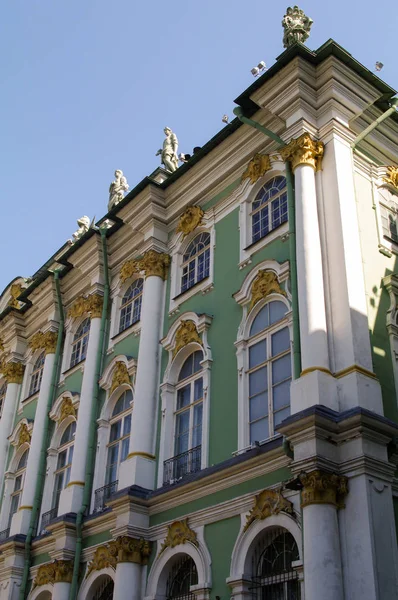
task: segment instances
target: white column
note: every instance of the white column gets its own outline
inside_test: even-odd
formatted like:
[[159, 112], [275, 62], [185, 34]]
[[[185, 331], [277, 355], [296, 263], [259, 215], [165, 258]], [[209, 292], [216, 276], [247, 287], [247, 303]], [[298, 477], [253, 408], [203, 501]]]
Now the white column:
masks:
[[153, 490], [155, 482], [155, 458], [154, 454], [158, 399], [159, 395], [158, 382], [158, 365], [159, 359], [164, 288], [164, 280], [169, 257], [151, 250], [144, 256], [142, 268], [146, 271], [141, 317], [141, 329], [134, 402], [130, 439], [129, 454], [127, 460], [121, 463], [119, 473], [119, 489], [135, 484]]
[[8, 438], [11, 434], [15, 417], [20, 389], [20, 383], [8, 382], [3, 408], [2, 415], [0, 419], [0, 481], [3, 481], [4, 475], [6, 469], [8, 452], [9, 450], [9, 442]]
[[116, 567], [115, 584], [113, 596], [113, 600], [142, 600], [141, 590], [142, 568], [140, 564], [129, 562], [119, 562]]
[[96, 364], [99, 347], [101, 319], [97, 317], [91, 319], [89, 338], [86, 357], [84, 366], [84, 370], [74, 444], [74, 450], [69, 485], [61, 492], [58, 514], [61, 515], [70, 512], [76, 513], [81, 508], [85, 481], [85, 475], [90, 426], [94, 399], [94, 391], [97, 384], [96, 377]]
[[54, 585], [53, 589], [52, 600], [69, 600], [70, 584], [71, 583], [63, 582], [55, 582]]
[[27, 534], [29, 528], [31, 515], [37, 483], [41, 451], [46, 420], [48, 419], [48, 407], [49, 397], [51, 393], [51, 383], [55, 358], [55, 348], [50, 353], [46, 353], [41, 384], [34, 420], [34, 424], [26, 469], [22, 495], [19, 509], [13, 518], [11, 526], [11, 535], [20, 534]]

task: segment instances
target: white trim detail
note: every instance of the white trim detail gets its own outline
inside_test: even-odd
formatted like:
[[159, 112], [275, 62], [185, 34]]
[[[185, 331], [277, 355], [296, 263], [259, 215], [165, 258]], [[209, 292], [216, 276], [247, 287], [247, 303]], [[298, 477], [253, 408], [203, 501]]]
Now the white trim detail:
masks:
[[77, 598], [77, 600], [91, 600], [92, 598], [98, 583], [98, 580], [104, 578], [104, 576], [108, 576], [115, 582], [115, 570], [110, 567], [108, 567], [99, 571], [95, 571], [91, 572], [89, 576], [85, 578], [80, 588]]
[[141, 331], [141, 319], [134, 324], [119, 332], [121, 304], [124, 294], [133, 282], [139, 279], [143, 279], [145, 288], [145, 279], [142, 273], [137, 273], [132, 276], [122, 283], [120, 279], [120, 275], [117, 276], [111, 287], [111, 307], [110, 328], [109, 345], [108, 343], [107, 353], [112, 352], [114, 345], [131, 335], [137, 337]]
[[[54, 592], [54, 586], [51, 584], [46, 584], [35, 588], [34, 590], [30, 592], [28, 596], [28, 600], [45, 600], [48, 597], [44, 595], [46, 592], [50, 593], [52, 599]], [[43, 599], [41, 597], [43, 593]]]

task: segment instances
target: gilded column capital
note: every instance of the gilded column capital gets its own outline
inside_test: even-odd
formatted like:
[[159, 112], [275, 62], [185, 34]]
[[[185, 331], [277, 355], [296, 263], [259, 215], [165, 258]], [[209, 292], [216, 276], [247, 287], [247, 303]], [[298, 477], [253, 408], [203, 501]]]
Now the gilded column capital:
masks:
[[14, 362], [2, 363], [2, 373], [8, 384], [14, 383], [21, 384], [23, 380], [24, 370], [25, 372], [25, 367], [22, 363]]
[[151, 551], [151, 546], [150, 542], [142, 538], [138, 539], [127, 536], [119, 536], [116, 540], [109, 543], [110, 553], [116, 557], [116, 562], [119, 563], [128, 562], [143, 565], [147, 564]]
[[196, 229], [200, 224], [204, 215], [204, 212], [201, 207], [197, 206], [189, 206], [181, 216], [177, 227], [175, 232], [183, 232], [184, 237]]
[[324, 144], [311, 138], [310, 134], [306, 132], [296, 139], [293, 138], [289, 144], [280, 150], [280, 153], [283, 159], [291, 162], [293, 171], [295, 170], [297, 166], [304, 164], [313, 167], [316, 171], [321, 170], [322, 160], [324, 152]]
[[54, 354], [56, 349], [58, 335], [57, 332], [49, 331], [45, 333], [39, 331], [33, 335], [29, 342], [29, 347], [33, 350], [44, 349], [46, 354]]
[[302, 507], [314, 504], [332, 504], [337, 508], [344, 508], [344, 499], [348, 492], [348, 481], [347, 477], [319, 470], [315, 470], [309, 473], [303, 473], [299, 475], [299, 480], [303, 486], [302, 491]]
[[72, 583], [73, 567], [73, 561], [69, 560], [56, 560], [54, 563], [54, 583]]
[[390, 166], [388, 166], [388, 169], [387, 176], [383, 178], [384, 182], [388, 183], [394, 187], [398, 190], [398, 167]]
[[102, 313], [103, 301], [103, 297], [99, 294], [93, 294], [87, 297], [81, 296], [77, 298], [70, 308], [68, 313], [70, 317], [75, 318], [81, 317], [84, 313], [88, 313], [91, 318], [100, 318]]
[[138, 261], [139, 269], [140, 270], [145, 272], [145, 277], [155, 276], [160, 277], [164, 280], [167, 279], [168, 267], [170, 263], [170, 256], [164, 253], [160, 253], [154, 250], [148, 250], [144, 255], [142, 259]]

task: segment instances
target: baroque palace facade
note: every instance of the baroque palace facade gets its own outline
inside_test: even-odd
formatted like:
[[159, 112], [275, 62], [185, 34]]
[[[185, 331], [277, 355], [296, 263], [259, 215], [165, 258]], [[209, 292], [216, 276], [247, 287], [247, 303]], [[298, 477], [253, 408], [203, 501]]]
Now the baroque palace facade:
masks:
[[382, 600], [398, 598], [398, 555], [394, 510], [398, 516], [397, 446], [398, 426], [398, 273], [397, 269], [398, 135], [395, 92], [331, 39], [315, 52], [300, 43], [291, 43], [272, 66], [236, 99], [235, 119], [175, 171], [159, 168], [113, 206], [103, 219], [57, 251], [30, 279], [16, 278], [1, 295], [0, 461], [1, 479], [0, 548], [0, 600], [148, 600], [173, 599]]

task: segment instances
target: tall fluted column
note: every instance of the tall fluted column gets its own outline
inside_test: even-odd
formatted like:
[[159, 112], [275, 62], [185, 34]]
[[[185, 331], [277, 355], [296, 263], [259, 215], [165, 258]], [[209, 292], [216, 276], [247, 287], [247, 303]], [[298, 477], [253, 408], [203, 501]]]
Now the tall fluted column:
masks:
[[281, 151], [282, 158], [291, 162], [295, 178], [296, 233], [297, 278], [300, 329], [302, 376], [310, 376], [304, 388], [300, 383], [296, 392], [292, 394], [292, 412], [296, 412], [319, 402], [322, 395], [322, 402], [332, 408], [337, 409], [337, 396], [334, 392], [334, 384], [331, 380], [329, 358], [322, 259], [315, 179], [315, 171], [320, 168], [324, 149], [323, 143], [313, 141], [307, 132], [293, 141]]
[[138, 269], [145, 272], [145, 281], [141, 317], [141, 329], [134, 402], [130, 439], [129, 454], [126, 461], [120, 464], [119, 481], [119, 489], [135, 484], [148, 489], [153, 489], [155, 480], [155, 468], [154, 443], [158, 394], [158, 365], [164, 292], [164, 281], [167, 275], [167, 268], [169, 264], [169, 256], [150, 249], [139, 262]]
[[4, 475], [6, 468], [7, 458], [9, 447], [8, 437], [11, 435], [20, 391], [20, 387], [22, 383], [25, 367], [21, 363], [13, 362], [3, 364], [1, 369], [4, 377], [7, 383], [7, 388], [0, 421], [0, 481], [3, 481]]
[[76, 428], [73, 457], [69, 485], [61, 492], [58, 514], [61, 515], [70, 512], [76, 512], [81, 508], [85, 481], [85, 475], [90, 425], [92, 416], [95, 386], [97, 385], [96, 376], [96, 365], [99, 348], [103, 297], [99, 295], [92, 295], [77, 304], [78, 312], [71, 311], [72, 316], [82, 315], [85, 311], [90, 313], [91, 320], [87, 352], [85, 361], [78, 416]]
[[342, 503], [348, 491], [346, 477], [316, 470], [309, 473], [303, 473], [299, 478], [303, 486], [302, 495], [304, 550], [304, 582], [306, 598], [318, 598], [321, 592], [322, 600], [343, 600], [344, 595], [337, 508], [342, 507]]
[[117, 549], [117, 562], [116, 571], [114, 592], [113, 596], [114, 600], [141, 600], [142, 596], [141, 592], [142, 570], [142, 565], [146, 564], [150, 553], [150, 543], [142, 539], [130, 538], [126, 536], [121, 536], [113, 543]]
[[45, 425], [48, 409], [49, 397], [51, 393], [51, 385], [55, 356], [55, 352], [57, 340], [57, 333], [53, 331], [49, 331], [45, 333], [39, 332], [34, 335], [30, 341], [29, 346], [34, 350], [39, 350], [44, 349], [46, 354], [41, 385], [35, 414], [34, 423], [23, 488], [20, 506], [17, 513], [14, 515], [11, 526], [11, 535], [20, 534], [27, 534], [29, 528], [38, 475], [42, 443]]

